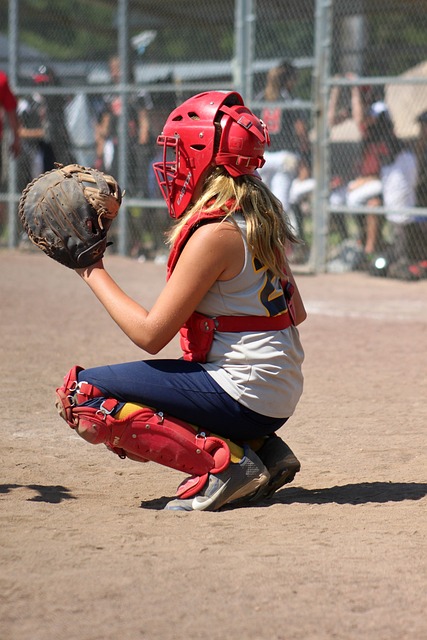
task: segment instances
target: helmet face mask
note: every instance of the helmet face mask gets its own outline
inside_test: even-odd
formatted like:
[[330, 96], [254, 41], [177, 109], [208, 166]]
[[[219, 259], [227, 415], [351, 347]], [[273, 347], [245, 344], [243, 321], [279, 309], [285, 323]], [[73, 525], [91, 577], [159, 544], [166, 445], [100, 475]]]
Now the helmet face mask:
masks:
[[[251, 174], [264, 164], [263, 156], [265, 144], [269, 143], [268, 133], [264, 124], [244, 105], [242, 97], [238, 93], [213, 91], [196, 95], [185, 102], [171, 113], [157, 142], [163, 151], [161, 160], [153, 164], [155, 175], [171, 217], [178, 218], [184, 213], [191, 201], [195, 189], [210, 167], [222, 166], [234, 177]], [[221, 130], [220, 137], [216, 133], [219, 124]]]
[[162, 155], [162, 160], [153, 164], [155, 175], [163, 197], [167, 204], [170, 212], [172, 204], [173, 187], [178, 176], [178, 172], [177, 168], [179, 164], [179, 138], [176, 136], [167, 136], [163, 135], [158, 135], [157, 144], [163, 148]]

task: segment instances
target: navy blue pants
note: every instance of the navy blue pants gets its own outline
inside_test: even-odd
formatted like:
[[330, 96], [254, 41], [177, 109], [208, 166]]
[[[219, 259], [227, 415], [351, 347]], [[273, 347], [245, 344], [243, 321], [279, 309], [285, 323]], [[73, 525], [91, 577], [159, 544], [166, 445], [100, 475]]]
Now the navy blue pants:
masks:
[[230, 397], [211, 377], [200, 364], [183, 360], [163, 360], [159, 359], [104, 366], [82, 370], [78, 376], [79, 380], [89, 382], [95, 386], [107, 397], [115, 398], [121, 402], [131, 402], [143, 404], [232, 440], [247, 440], [271, 434], [277, 430], [286, 422], [286, 418], [280, 419], [263, 416], [245, 407]]

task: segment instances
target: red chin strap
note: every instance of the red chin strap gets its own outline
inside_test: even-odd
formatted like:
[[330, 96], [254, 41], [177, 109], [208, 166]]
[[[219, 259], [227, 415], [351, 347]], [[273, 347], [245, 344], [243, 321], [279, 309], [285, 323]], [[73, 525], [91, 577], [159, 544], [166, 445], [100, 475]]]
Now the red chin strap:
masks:
[[265, 162], [265, 158], [256, 158], [224, 153], [216, 155], [215, 160], [217, 166], [224, 166], [229, 173], [234, 177], [253, 174], [258, 169], [264, 166]]

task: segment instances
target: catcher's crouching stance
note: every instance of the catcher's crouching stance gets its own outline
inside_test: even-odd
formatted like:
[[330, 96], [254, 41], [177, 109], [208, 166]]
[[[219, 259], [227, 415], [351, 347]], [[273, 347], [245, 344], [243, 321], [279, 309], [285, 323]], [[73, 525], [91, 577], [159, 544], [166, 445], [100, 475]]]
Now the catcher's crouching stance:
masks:
[[[256, 496], [258, 489], [268, 483], [269, 473], [256, 455], [227, 440], [207, 433], [181, 420], [173, 418], [151, 408], [130, 403], [123, 404], [112, 398], [103, 398], [101, 392], [93, 385], [78, 381], [77, 377], [82, 368], [74, 366], [66, 376], [63, 385], [57, 389], [57, 405], [60, 414], [81, 437], [93, 444], [104, 443], [114, 454], [140, 462], [153, 461], [191, 475], [177, 487], [178, 504], [195, 496], [188, 504], [192, 510], [216, 509], [243, 496]], [[122, 198], [122, 191], [114, 178], [90, 167], [58, 164], [55, 170], [44, 173], [27, 185], [20, 198], [19, 213], [22, 224], [31, 241], [49, 257], [71, 269], [87, 268], [101, 259], [107, 247], [107, 234], [114, 219], [118, 213]], [[232, 482], [220, 476], [232, 462], [236, 463]], [[219, 487], [209, 486], [209, 491], [204, 491], [207, 485], [214, 485], [218, 479]], [[173, 500], [167, 507], [174, 510]]]
[[[124, 404], [113, 398], [103, 398], [101, 391], [86, 381], [78, 382], [78, 374], [85, 369], [76, 366], [72, 368], [64, 378], [64, 383], [57, 391], [57, 407], [60, 415], [82, 438], [93, 444], [103, 444], [120, 457], [142, 462], [152, 461], [191, 475], [177, 488], [177, 497], [184, 500], [196, 496], [192, 501], [192, 510], [207, 510], [214, 504], [216, 510], [225, 504], [243, 497], [255, 499], [257, 492], [270, 480], [270, 474], [256, 455], [247, 448], [243, 450], [233, 442], [205, 432], [181, 420], [166, 415], [151, 408], [129, 403]], [[208, 482], [214, 483], [233, 461], [237, 465], [245, 457], [245, 466], [240, 469], [244, 479], [235, 473], [235, 481], [226, 492], [220, 480], [220, 496], [211, 491], [204, 495], [200, 494]], [[86, 403], [100, 399], [96, 406], [90, 406]], [[174, 505], [169, 502], [169, 509]]]
[[62, 418], [83, 438], [93, 444], [104, 444], [118, 456], [141, 462], [153, 461], [189, 475], [178, 487], [177, 496], [164, 507], [170, 511], [219, 510], [222, 506], [265, 498], [293, 479], [301, 466], [289, 446], [275, 434], [293, 414], [303, 389], [302, 365], [304, 354], [297, 327], [307, 315], [286, 257], [287, 242], [297, 242], [281, 204], [257, 176], [269, 138], [265, 124], [245, 106], [242, 97], [234, 92], [204, 92], [185, 101], [171, 113], [157, 142], [162, 151], [161, 159], [152, 166], [170, 215], [177, 221], [169, 235], [170, 250], [165, 286], [150, 310], [135, 301], [122, 290], [105, 268], [102, 258], [107, 246], [107, 232], [120, 207], [122, 193], [115, 179], [97, 170], [76, 165], [62, 166], [35, 179], [23, 192], [18, 208], [21, 221], [32, 242], [56, 261], [76, 271], [117, 324], [136, 346], [154, 356], [179, 333], [184, 357], [177, 359], [141, 360], [92, 368], [72, 367], [57, 391], [57, 404]]

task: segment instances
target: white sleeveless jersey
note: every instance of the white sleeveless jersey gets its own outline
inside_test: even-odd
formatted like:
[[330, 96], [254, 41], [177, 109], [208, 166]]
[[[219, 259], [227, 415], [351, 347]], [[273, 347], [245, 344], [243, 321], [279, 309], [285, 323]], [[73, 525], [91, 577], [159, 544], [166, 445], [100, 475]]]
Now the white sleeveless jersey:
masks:
[[[262, 415], [278, 418], [286, 418], [292, 415], [303, 391], [303, 377], [301, 369], [304, 355], [297, 328], [292, 326], [284, 330], [274, 331], [231, 333], [233, 332], [215, 332], [214, 339], [206, 364], [202, 365], [217, 383], [233, 398], [243, 405]], [[235, 214], [234, 218], [242, 232], [245, 249], [245, 261], [242, 271], [233, 279], [226, 281], [217, 281], [208, 292], [196, 310], [208, 316], [229, 315], [254, 315], [275, 316], [286, 308], [280, 281], [253, 259], [246, 242], [246, 223], [241, 215]]]

